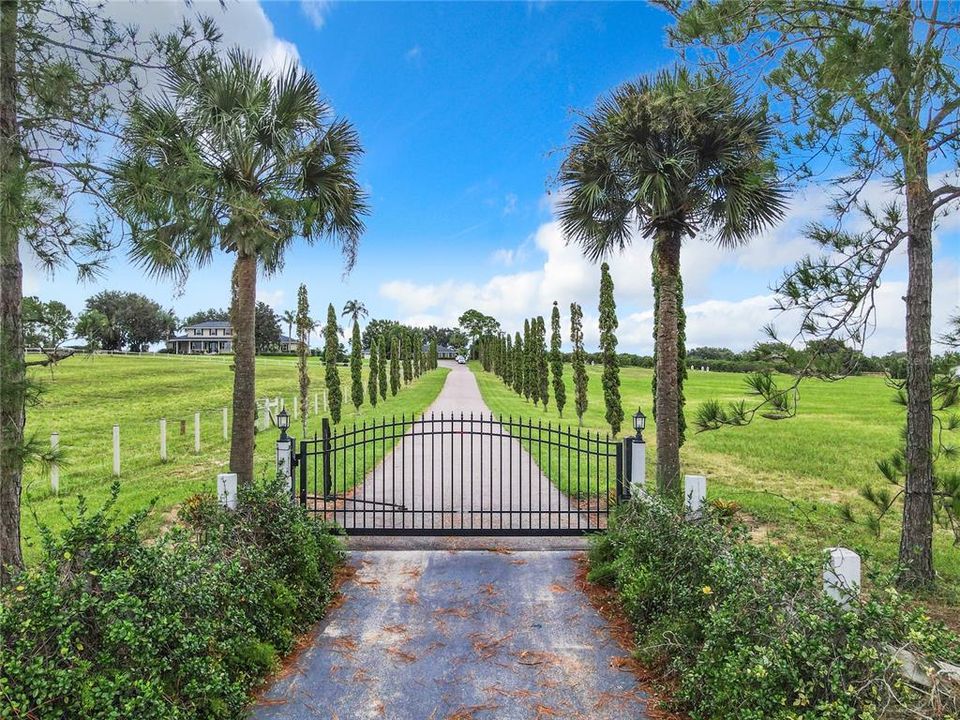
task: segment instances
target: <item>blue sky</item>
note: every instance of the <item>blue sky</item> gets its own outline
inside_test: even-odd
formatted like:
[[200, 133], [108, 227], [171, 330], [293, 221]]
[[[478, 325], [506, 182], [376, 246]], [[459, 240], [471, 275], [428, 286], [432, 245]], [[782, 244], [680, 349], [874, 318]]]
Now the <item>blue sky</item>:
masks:
[[[547, 314], [555, 298], [565, 309], [573, 299], [585, 306], [588, 344], [593, 341], [599, 271], [566, 245], [552, 217], [552, 181], [577, 109], [588, 109], [602, 93], [641, 74], [655, 71], [676, 60], [663, 40], [666, 16], [643, 3], [332, 3], [317, 1], [281, 3], [194, 4], [192, 11], [169, 3], [112, 4], [117, 15], [133, 17], [145, 27], [169, 25], [179, 13], [211, 13], [222, 25], [226, 42], [243, 45], [272, 65], [298, 60], [314, 73], [335, 109], [358, 127], [366, 153], [359, 173], [370, 194], [371, 209], [357, 267], [346, 279], [337, 252], [328, 246], [296, 247], [281, 274], [260, 280], [260, 297], [279, 310], [293, 307], [298, 284], [306, 282], [317, 317], [331, 300], [338, 308], [349, 298], [363, 299], [373, 315], [415, 322], [452, 324], [463, 310], [473, 306], [499, 317], [510, 330], [527, 315]], [[828, 198], [821, 187], [796, 195], [785, 225], [757, 240], [753, 247], [730, 255], [694, 239], [683, 252], [690, 321], [687, 343], [747, 347], [760, 337], [760, 326], [774, 319], [768, 288], [784, 268], [808, 248], [799, 233], [804, 224], [822, 216]], [[104, 287], [144, 292], [183, 315], [204, 307], [228, 305], [230, 257], [194, 273], [180, 294], [170, 284], [145, 279], [118, 256], [101, 282], [79, 286], [65, 274], [50, 280], [28, 267], [25, 291], [65, 301], [77, 312], [87, 296]], [[639, 242], [629, 254], [612, 262], [621, 322], [621, 349], [650, 352], [651, 310], [648, 246]], [[960, 225], [951, 217], [938, 234], [935, 323], [942, 323], [959, 301]], [[879, 327], [869, 349], [880, 351], [902, 348], [903, 260], [897, 259], [881, 294]]]

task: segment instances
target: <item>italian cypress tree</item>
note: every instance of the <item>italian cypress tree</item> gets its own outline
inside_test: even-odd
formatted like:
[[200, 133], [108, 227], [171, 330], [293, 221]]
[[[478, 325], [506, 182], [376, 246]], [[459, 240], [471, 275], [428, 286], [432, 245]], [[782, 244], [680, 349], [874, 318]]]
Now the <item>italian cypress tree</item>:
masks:
[[339, 331], [336, 311], [331, 303], [328, 307], [327, 323], [324, 330], [325, 344], [325, 382], [327, 393], [327, 399], [331, 418], [334, 423], [339, 423], [341, 418], [342, 404], [342, 392], [337, 363], [340, 348], [338, 339]]
[[298, 343], [297, 350], [297, 359], [302, 436], [306, 438], [308, 415], [308, 394], [310, 383], [308, 360], [309, 352], [308, 335], [313, 324], [309, 316], [309, 305], [307, 287], [302, 283], [298, 289], [297, 311], [295, 317]]
[[545, 411], [549, 403], [549, 371], [547, 354], [546, 349], [546, 331], [544, 317], [538, 316], [535, 321], [537, 330], [536, 333], [536, 349], [537, 371], [536, 375], [537, 383], [537, 393]]
[[601, 276], [599, 314], [600, 344], [603, 368], [602, 379], [606, 412], [605, 416], [614, 436], [618, 434], [623, 420], [623, 411], [620, 394], [619, 361], [616, 349], [617, 345], [616, 331], [618, 326], [614, 296], [614, 287], [607, 262], [601, 265]]
[[432, 370], [437, 369], [438, 365], [438, 344], [436, 339], [432, 339], [430, 343], [429, 354], [429, 368]]
[[362, 379], [362, 359], [363, 361], [361, 335], [358, 321], [354, 321], [351, 343], [351, 358], [350, 362], [351, 376], [351, 399], [357, 411], [362, 404], [364, 393]]
[[389, 337], [384, 337], [379, 339], [378, 343], [378, 384], [380, 397], [385, 400], [387, 398], [388, 390], [387, 364], [388, 348], [390, 341]]
[[532, 396], [535, 398], [534, 392], [535, 382], [535, 360], [530, 319], [524, 321], [524, 376], [523, 393], [525, 400], [529, 401]]
[[423, 374], [424, 368], [424, 357], [422, 347], [422, 337], [418, 335], [414, 341], [414, 367], [415, 377], [419, 377]]
[[575, 410], [580, 425], [582, 425], [582, 418], [588, 408], [588, 378], [586, 370], [585, 355], [583, 344], [582, 309], [578, 303], [571, 303], [570, 309], [571, 319], [572, 368], [575, 392]]
[[512, 340], [509, 334], [506, 334], [504, 341], [504, 365], [503, 382], [508, 387], [512, 387], [513, 381], [513, 355]]
[[554, 301], [552, 310], [551, 321], [550, 363], [552, 371], [553, 389], [556, 404], [561, 418], [566, 400], [565, 387], [563, 376], [563, 358], [561, 352], [562, 341], [561, 334], [560, 314], [557, 302]]
[[512, 372], [513, 378], [513, 387], [516, 393], [522, 397], [524, 386], [525, 357], [522, 338], [518, 330], [515, 334], [513, 350], [514, 350], [513, 359], [513, 368]]
[[412, 342], [409, 334], [404, 337], [402, 345], [403, 349], [402, 354], [403, 378], [405, 385], [411, 382], [413, 378], [412, 365]]
[[[677, 406], [678, 418], [678, 448], [684, 444], [686, 423], [683, 409], [685, 402], [683, 386], [688, 374], [686, 364], [685, 337], [685, 328], [686, 316], [683, 307], [683, 285], [682, 276], [678, 275], [676, 284], [678, 333], [677, 334], [677, 384], [678, 402]], [[659, 275], [654, 269], [653, 276], [654, 304], [654, 325], [653, 329], [654, 345], [653, 365], [656, 370], [657, 348], [656, 344], [658, 329], [659, 307]], [[656, 422], [657, 409], [657, 373], [655, 369], [651, 382], [653, 402], [653, 415]], [[657, 267], [656, 257], [653, 258], [653, 267]]]
[[394, 337], [391, 351], [390, 364], [390, 390], [392, 395], [397, 395], [400, 387], [401, 374], [400, 373], [400, 356], [401, 352], [400, 345], [400, 337]]
[[372, 340], [370, 347], [370, 357], [369, 372], [367, 394], [372, 407], [377, 406], [378, 396], [378, 384], [379, 366], [378, 349], [376, 340]]

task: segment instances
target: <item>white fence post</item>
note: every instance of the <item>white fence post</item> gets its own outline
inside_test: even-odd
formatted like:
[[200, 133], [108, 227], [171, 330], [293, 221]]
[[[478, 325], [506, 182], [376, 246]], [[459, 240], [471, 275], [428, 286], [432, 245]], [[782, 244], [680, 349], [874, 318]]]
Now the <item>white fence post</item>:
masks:
[[823, 572], [824, 591], [839, 604], [845, 607], [858, 597], [861, 584], [861, 558], [857, 553], [849, 549], [841, 547], [827, 548], [829, 556]]
[[236, 509], [237, 495], [237, 473], [222, 473], [217, 475], [217, 492], [220, 503], [231, 510]]
[[631, 444], [631, 470], [630, 487], [631, 495], [637, 491], [646, 494], [647, 490], [646, 485], [645, 451], [646, 445], [644, 441], [633, 438]]
[[200, 413], [195, 411], [194, 418], [194, 449], [196, 453], [200, 453]]
[[118, 424], [113, 424], [113, 476], [120, 476], [120, 428]]
[[224, 407], [222, 410], [222, 431], [223, 439], [226, 440], [228, 439], [228, 408]]
[[328, 391], [325, 389], [323, 393], [324, 411], [325, 413], [329, 413]]
[[701, 517], [703, 513], [706, 497], [706, 476], [684, 475], [684, 487], [685, 505], [688, 517], [692, 519], [696, 519]]
[[59, 432], [53, 432], [50, 437], [50, 445], [54, 456], [50, 468], [51, 491], [52, 490], [54, 494], [59, 494], [59, 466], [56, 459], [56, 453], [59, 447]]
[[294, 395], [293, 402], [293, 419], [295, 420], [299, 419], [299, 397]]
[[316, 391], [314, 394], [314, 416], [319, 415], [319, 407], [318, 394]]
[[168, 458], [167, 449], [167, 422], [165, 418], [161, 418], [159, 422], [160, 432], [160, 458], [162, 462], [166, 462]]

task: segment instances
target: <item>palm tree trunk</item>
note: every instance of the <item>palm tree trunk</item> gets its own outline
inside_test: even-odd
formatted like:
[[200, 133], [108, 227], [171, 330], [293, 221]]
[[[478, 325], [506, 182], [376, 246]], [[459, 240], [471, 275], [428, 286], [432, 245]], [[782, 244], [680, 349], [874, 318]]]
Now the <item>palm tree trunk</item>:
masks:
[[[899, 554], [901, 568], [898, 583], [905, 588], [931, 584], [934, 579], [932, 544], [933, 534], [933, 481], [932, 458], [933, 426], [931, 362], [932, 280], [932, 230], [933, 212], [931, 196], [927, 181], [927, 167], [908, 168], [908, 181], [906, 189], [908, 224], [908, 285], [906, 299], [907, 395], [906, 475], [903, 524]], [[916, 153], [918, 157], [926, 158], [926, 154]]]
[[26, 384], [22, 327], [22, 266], [19, 253], [19, 225], [17, 215], [22, 199], [15, 195], [22, 170], [17, 124], [16, 83], [17, 2], [1, 2], [0, 7], [0, 585], [9, 581], [9, 570], [23, 568], [20, 531], [20, 506], [22, 482]]
[[231, 322], [233, 327], [234, 360], [233, 414], [230, 459], [230, 471], [238, 475], [238, 485], [252, 484], [255, 431], [256, 392], [255, 387], [255, 318], [257, 265], [255, 255], [238, 254], [233, 271], [232, 288]]
[[657, 383], [656, 404], [656, 462], [658, 487], [663, 493], [676, 494], [680, 488], [679, 432], [678, 413], [678, 320], [679, 314], [678, 291], [680, 267], [680, 237], [675, 233], [663, 231], [656, 236], [653, 255], [659, 290], [656, 345], [656, 365], [655, 370]]

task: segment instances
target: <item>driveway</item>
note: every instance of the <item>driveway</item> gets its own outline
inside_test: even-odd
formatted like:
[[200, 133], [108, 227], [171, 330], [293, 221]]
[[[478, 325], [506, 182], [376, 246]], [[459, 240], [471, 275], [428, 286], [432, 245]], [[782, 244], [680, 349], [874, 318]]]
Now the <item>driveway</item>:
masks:
[[[475, 376], [467, 366], [444, 362], [451, 370], [437, 399], [411, 427], [384, 460], [365, 476], [364, 481], [327, 510], [327, 517], [348, 528], [387, 528], [464, 529], [480, 534], [487, 529], [529, 529], [596, 528], [606, 525], [606, 494], [589, 496], [577, 506], [551, 482], [510, 430], [495, 422], [481, 395]], [[549, 432], [534, 425], [523, 432], [537, 438], [551, 462], [559, 462], [566, 438], [556, 429]], [[608, 479], [615, 468], [608, 457], [606, 470]], [[590, 457], [584, 457], [585, 471], [590, 471]], [[602, 472], [595, 459], [593, 473]]]
[[352, 551], [349, 562], [357, 573], [342, 587], [344, 597], [317, 630], [311, 644], [278, 678], [251, 711], [256, 720], [315, 718], [333, 719], [458, 720], [564, 718], [600, 720], [647, 717], [647, 700], [603, 620], [574, 583], [579, 555], [568, 551], [509, 552], [508, 551]]

